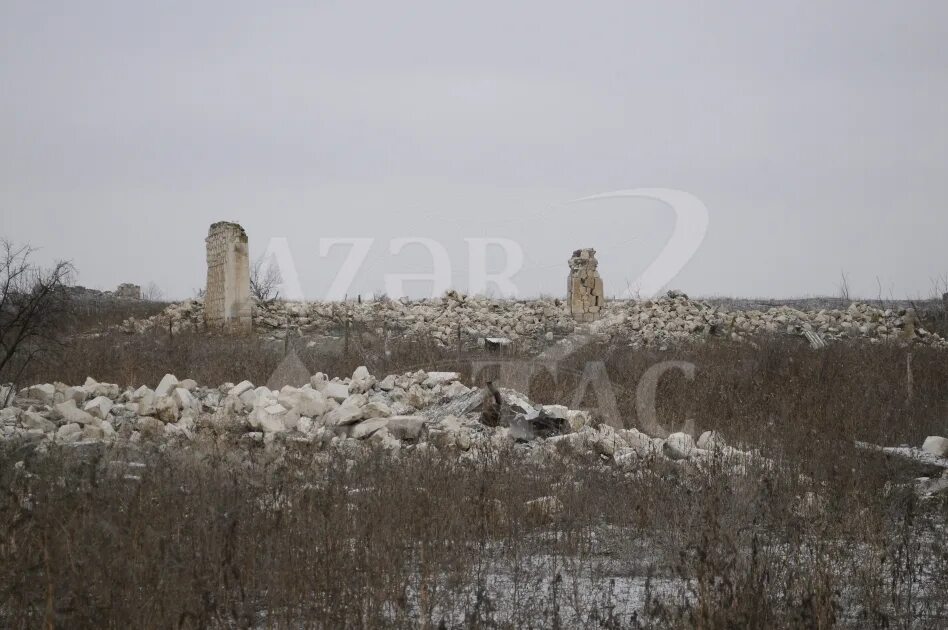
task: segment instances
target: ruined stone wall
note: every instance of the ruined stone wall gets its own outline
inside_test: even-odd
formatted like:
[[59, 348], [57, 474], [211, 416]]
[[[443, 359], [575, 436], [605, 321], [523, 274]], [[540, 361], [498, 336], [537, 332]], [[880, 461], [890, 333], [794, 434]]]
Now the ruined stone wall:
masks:
[[117, 297], [130, 299], [141, 300], [142, 298], [141, 286], [129, 283], [124, 283], [117, 286], [115, 293]]
[[595, 256], [595, 250], [591, 248], [575, 250], [569, 261], [570, 272], [568, 280], [567, 293], [567, 307], [569, 312], [578, 322], [590, 322], [598, 319], [604, 303], [603, 283], [597, 271], [598, 263]]
[[205, 299], [205, 322], [209, 328], [223, 329], [229, 332], [250, 332], [252, 325], [252, 308], [250, 296], [250, 277], [248, 240], [245, 231], [239, 224], [227, 222], [219, 222], [211, 225], [206, 240], [207, 266], [207, 281]]

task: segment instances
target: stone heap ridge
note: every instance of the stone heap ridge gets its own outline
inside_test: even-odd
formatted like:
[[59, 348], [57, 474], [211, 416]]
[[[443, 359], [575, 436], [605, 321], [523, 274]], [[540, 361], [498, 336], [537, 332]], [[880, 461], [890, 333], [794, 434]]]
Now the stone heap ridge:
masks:
[[[707, 431], [697, 439], [685, 433], [674, 433], [664, 438], [649, 436], [635, 429], [616, 429], [607, 425], [593, 426], [589, 413], [559, 405], [536, 405], [514, 390], [500, 389], [505, 420], [495, 427], [484, 423], [485, 390], [463, 384], [457, 373], [420, 371], [377, 378], [360, 366], [349, 378], [330, 378], [319, 372], [303, 387], [285, 386], [276, 391], [246, 381], [205, 388], [192, 381], [165, 375], [156, 387], [123, 388], [88, 378], [83, 385], [41, 384], [19, 390], [10, 407], [0, 410], [0, 438], [31, 444], [42, 453], [56, 447], [113, 446], [117, 447], [201, 443], [240, 449], [297, 447], [321, 451], [337, 450], [354, 455], [368, 448], [395, 454], [404, 451], [433, 451], [455, 455], [461, 460], [472, 460], [506, 448], [531, 457], [589, 457], [622, 467], [644, 459], [697, 463], [716, 454], [740, 461], [759, 456], [726, 445], [720, 435]], [[545, 431], [533, 430], [541, 420]]]
[[[442, 347], [455, 347], [459, 328], [463, 343], [501, 336], [536, 348], [575, 333], [589, 333], [606, 340], [626, 341], [635, 347], [660, 347], [721, 336], [741, 342], [759, 335], [787, 335], [803, 337], [807, 333], [817, 334], [826, 341], [861, 339], [876, 342], [908, 343], [947, 348], [948, 341], [920, 327], [911, 309], [882, 309], [856, 302], [843, 309], [800, 310], [786, 305], [754, 310], [726, 310], [675, 292], [656, 300], [607, 300], [597, 321], [586, 324], [576, 322], [559, 299], [540, 299], [520, 301], [472, 297], [450, 291], [440, 298], [416, 301], [382, 299], [362, 302], [281, 302], [253, 307], [253, 330], [263, 335], [281, 339], [287, 328], [301, 335], [339, 335], [345, 324], [380, 335], [430, 339]], [[195, 299], [169, 306], [162, 314], [144, 320], [128, 319], [119, 328], [128, 333], [143, 333], [157, 326], [166, 330], [170, 320], [173, 333], [204, 328], [204, 305]]]

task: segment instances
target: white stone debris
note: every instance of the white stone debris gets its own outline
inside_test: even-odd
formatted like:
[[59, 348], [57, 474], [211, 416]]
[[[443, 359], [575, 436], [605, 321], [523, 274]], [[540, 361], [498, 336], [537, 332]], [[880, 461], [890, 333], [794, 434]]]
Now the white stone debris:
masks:
[[694, 439], [686, 433], [678, 432], [668, 436], [663, 445], [663, 453], [670, 458], [676, 460], [688, 459], [696, 448]]
[[[677, 343], [698, 342], [714, 337], [743, 341], [759, 335], [790, 335], [816, 347], [848, 339], [948, 348], [948, 341], [921, 327], [911, 309], [882, 309], [856, 302], [844, 309], [799, 310], [790, 306], [775, 306], [762, 310], [726, 310], [674, 291], [655, 300], [611, 300], [592, 305], [589, 322], [575, 320], [568, 304], [556, 299], [510, 300], [464, 295], [450, 290], [443, 297], [416, 301], [383, 299], [360, 302], [290, 302], [258, 303], [252, 308], [253, 330], [263, 336], [282, 338], [288, 328], [304, 338], [340, 337], [345, 325], [381, 340], [395, 338], [427, 340], [443, 348], [455, 348], [459, 328], [464, 345], [500, 350], [514, 344], [533, 351], [550, 347], [551, 341], [584, 331], [599, 339], [625, 341], [636, 347], [662, 347]], [[204, 329], [204, 303], [191, 300], [169, 306], [163, 313], [145, 320], [129, 319], [120, 328], [131, 335], [170, 325], [174, 331]]]
[[940, 458], [944, 458], [948, 457], [948, 438], [937, 436], [928, 436], [924, 441], [921, 449], [925, 452]]
[[[943, 468], [948, 469], [948, 455], [942, 454], [940, 455], [924, 447], [920, 448], [907, 445], [903, 445], [894, 447], [885, 447], [860, 441], [856, 441], [855, 446], [861, 449], [879, 451], [889, 455], [915, 461], [922, 464], [937, 466]], [[924, 442], [931, 448], [932, 444], [928, 440], [934, 436], [929, 436]], [[937, 447], [933, 450], [937, 451]]]
[[84, 411], [101, 420], [107, 420], [110, 411], [114, 404], [112, 400], [106, 396], [97, 396], [97, 397], [87, 402], [83, 408]]
[[153, 444], [161, 447], [201, 440], [220, 446], [229, 434], [234, 449], [284, 447], [341, 450], [351, 455], [361, 449], [379, 449], [390, 454], [416, 449], [453, 453], [460, 459], [474, 460], [487, 456], [491, 450], [512, 448], [533, 458], [586, 458], [625, 469], [656, 460], [696, 466], [711, 456], [732, 457], [745, 463], [752, 455], [727, 446], [718, 433], [705, 432], [696, 446], [693, 436], [679, 432], [664, 438], [652, 437], [633, 429], [616, 429], [606, 424], [595, 426], [588, 412], [559, 405], [537, 405], [515, 390], [499, 388], [503, 411], [496, 426], [484, 424], [483, 409], [487, 389], [465, 385], [457, 372], [416, 371], [377, 378], [361, 365], [350, 377], [339, 379], [316, 373], [304, 387], [285, 386], [277, 391], [245, 381], [208, 387], [167, 374], [154, 391], [145, 386], [124, 388], [88, 379], [84, 385], [40, 384], [19, 390], [10, 407], [0, 410], [1, 440], [25, 440], [45, 449], [54, 444]]
[[948, 439], [938, 436], [928, 436], [924, 441], [921, 448], [904, 445], [896, 447], [885, 447], [861, 441], [855, 441], [855, 446], [860, 449], [879, 452], [924, 466], [929, 467], [933, 470], [941, 469], [940, 475], [936, 474], [932, 476], [920, 477], [914, 480], [914, 489], [918, 496], [926, 499], [944, 495], [948, 490]]

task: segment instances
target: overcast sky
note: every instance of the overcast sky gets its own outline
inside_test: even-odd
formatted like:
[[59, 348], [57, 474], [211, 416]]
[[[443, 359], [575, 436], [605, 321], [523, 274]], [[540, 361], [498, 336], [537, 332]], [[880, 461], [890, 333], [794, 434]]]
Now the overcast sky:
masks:
[[[890, 296], [929, 296], [933, 280], [948, 272], [948, 2], [757, 2], [685, 3], [661, 2], [374, 2], [1, 2], [0, 7], [0, 236], [41, 247], [41, 259], [71, 258], [84, 285], [107, 290], [122, 282], [157, 283], [171, 297], [186, 297], [205, 283], [204, 238], [210, 222], [235, 219], [247, 229], [254, 257], [275, 237], [286, 237], [306, 297], [322, 297], [343, 263], [345, 247], [320, 256], [320, 238], [375, 238], [351, 289], [364, 294], [384, 289], [384, 273], [429, 271], [431, 259], [419, 246], [389, 255], [392, 238], [427, 237], [442, 243], [450, 254], [452, 282], [463, 291], [468, 283], [467, 237], [505, 237], [517, 240], [524, 252], [523, 270], [513, 278], [522, 294], [565, 293], [566, 261], [575, 247], [596, 247], [608, 295], [622, 293], [663, 248], [672, 233], [675, 212], [655, 201], [629, 199], [566, 205], [570, 199], [619, 189], [661, 187], [690, 192], [708, 207], [707, 238], [670, 286], [698, 295], [772, 296], [835, 294], [843, 270], [856, 294]], [[492, 250], [492, 270], [503, 266], [499, 250]]]

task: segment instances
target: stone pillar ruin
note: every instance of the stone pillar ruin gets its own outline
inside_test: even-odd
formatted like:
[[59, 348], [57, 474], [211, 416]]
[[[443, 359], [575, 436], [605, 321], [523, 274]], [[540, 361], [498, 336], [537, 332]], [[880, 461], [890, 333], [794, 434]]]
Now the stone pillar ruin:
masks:
[[568, 278], [567, 295], [567, 306], [569, 313], [579, 322], [591, 322], [597, 320], [604, 304], [603, 284], [597, 270], [598, 262], [595, 256], [595, 250], [591, 248], [575, 250], [569, 261], [570, 273]]
[[205, 309], [205, 321], [208, 328], [237, 333], [245, 333], [250, 331], [252, 326], [252, 308], [250, 296], [250, 274], [248, 240], [246, 233], [239, 224], [228, 222], [218, 222], [211, 225], [206, 240], [207, 272], [207, 281], [204, 305]]

